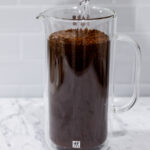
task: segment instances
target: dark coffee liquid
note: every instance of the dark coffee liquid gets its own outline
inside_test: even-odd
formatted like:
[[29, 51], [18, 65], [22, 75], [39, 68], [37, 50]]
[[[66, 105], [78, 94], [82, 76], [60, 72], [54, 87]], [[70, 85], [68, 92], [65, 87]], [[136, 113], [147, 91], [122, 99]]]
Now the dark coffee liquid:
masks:
[[107, 117], [109, 77], [109, 66], [110, 48], [110, 44], [109, 37], [101, 31], [95, 30], [89, 30], [87, 29], [83, 30], [72, 29], [68, 30], [60, 31], [51, 34], [48, 42], [49, 48], [48, 55], [50, 71], [49, 84], [49, 94], [50, 134], [50, 138], [54, 144], [58, 146], [67, 148], [68, 149], [73, 149], [73, 141], [80, 141], [80, 149], [88, 149], [96, 147], [104, 143], [106, 139], [107, 135]]

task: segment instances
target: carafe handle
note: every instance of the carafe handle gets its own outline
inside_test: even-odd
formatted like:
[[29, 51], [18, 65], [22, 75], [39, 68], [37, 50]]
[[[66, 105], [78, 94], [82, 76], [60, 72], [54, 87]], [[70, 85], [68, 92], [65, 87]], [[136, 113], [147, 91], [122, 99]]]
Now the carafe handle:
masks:
[[[117, 41], [125, 42], [129, 43], [129, 44], [134, 46], [136, 48], [133, 48], [133, 49], [135, 53], [135, 72], [134, 83], [135, 81], [134, 86], [134, 88], [132, 97], [131, 97], [129, 102], [124, 105], [120, 106], [117, 106], [115, 103], [115, 99], [112, 100], [114, 100], [113, 103], [113, 108], [114, 112], [125, 112], [131, 109], [135, 104], [139, 95], [139, 82], [140, 78], [141, 62], [141, 50], [139, 44], [133, 40], [130, 36], [119, 34], [120, 35], [116, 35], [116, 37], [115, 37]], [[114, 89], [115, 88], [113, 87], [113, 95], [114, 93]], [[113, 82], [114, 82], [114, 80], [113, 78]], [[113, 84], [113, 85], [114, 86], [114, 83]]]

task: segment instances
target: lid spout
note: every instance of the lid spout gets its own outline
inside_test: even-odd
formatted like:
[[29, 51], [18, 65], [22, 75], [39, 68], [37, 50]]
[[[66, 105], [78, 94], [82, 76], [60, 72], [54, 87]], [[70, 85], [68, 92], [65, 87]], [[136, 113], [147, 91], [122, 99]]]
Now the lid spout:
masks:
[[45, 14], [46, 11], [43, 11], [45, 12], [41, 12], [37, 17], [36, 15], [36, 19], [45, 18], [46, 17]]

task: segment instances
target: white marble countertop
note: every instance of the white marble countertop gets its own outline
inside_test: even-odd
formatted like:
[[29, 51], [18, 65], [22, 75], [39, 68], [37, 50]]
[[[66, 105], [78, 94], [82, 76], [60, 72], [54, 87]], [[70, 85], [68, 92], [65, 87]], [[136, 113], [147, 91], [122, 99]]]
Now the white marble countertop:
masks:
[[[44, 139], [44, 104], [42, 99], [34, 98], [22, 98], [18, 99], [12, 98], [8, 99], [4, 98], [5, 99], [0, 99], [0, 150], [48, 150], [46, 143]], [[116, 116], [113, 124], [117, 127], [114, 131], [114, 136], [111, 140], [112, 150], [150, 150], [150, 98], [141, 98], [133, 109], [126, 113], [120, 114]]]

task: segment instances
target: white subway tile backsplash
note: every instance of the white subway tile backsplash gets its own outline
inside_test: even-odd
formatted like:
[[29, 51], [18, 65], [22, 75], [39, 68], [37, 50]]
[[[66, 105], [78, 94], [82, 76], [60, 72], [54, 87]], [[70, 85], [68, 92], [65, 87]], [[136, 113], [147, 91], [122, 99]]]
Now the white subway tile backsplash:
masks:
[[149, 17], [150, 13], [150, 7], [139, 7], [138, 9], [137, 7], [136, 16], [135, 15], [136, 19], [135, 21], [136, 27], [135, 28], [136, 32], [140, 32], [138, 31], [142, 32], [146, 31], [145, 32], [147, 31], [150, 32], [150, 21]]
[[[150, 1], [148, 0], [93, 0], [90, 2], [94, 5], [95, 4], [107, 4], [109, 5], [114, 4], [118, 5], [117, 4], [121, 5], [119, 4], [128, 5], [143, 5], [150, 4]], [[80, 0], [20, 0], [21, 4], [26, 4], [30, 5], [29, 4], [35, 5], [44, 4], [42, 5], [49, 4], [55, 4], [59, 5], [57, 4], [61, 5], [64, 4], [62, 5], [71, 4], [78, 4]]]
[[133, 75], [133, 66], [134, 64], [130, 62], [129, 63], [125, 62], [116, 61], [115, 66], [114, 80], [116, 84], [128, 84], [132, 83], [133, 77], [132, 79]]
[[117, 4], [129, 5], [133, 4], [131, 5], [143, 5], [150, 4], [150, 1], [148, 0], [115, 0], [113, 1]]
[[[21, 3], [24, 4], [35, 4], [33, 5], [42, 4], [50, 4], [65, 5], [76, 4], [76, 5], [81, 1], [79, 0], [21, 0]], [[92, 0], [91, 3], [93, 4], [98, 3], [101, 4], [99, 3], [106, 4], [111, 4], [113, 0]]]
[[[131, 75], [128, 75], [134, 72], [133, 71], [130, 65], [130, 63], [133, 64], [134, 62], [134, 57], [132, 57], [134, 53], [133, 49], [136, 48], [129, 45], [126, 43], [117, 43], [117, 51], [116, 49], [117, 54], [116, 59], [117, 63], [116, 67], [117, 71], [115, 78], [116, 76], [116, 82], [118, 83], [122, 83], [124, 84], [130, 81], [131, 81]], [[150, 63], [150, 34], [138, 33], [134, 34], [129, 34], [130, 36], [138, 42], [141, 48], [142, 54], [141, 75], [141, 84], [150, 84], [150, 67], [149, 69]], [[127, 74], [126, 72], [127, 70]], [[123, 82], [124, 81], [126, 82]]]
[[31, 59], [29, 60], [36, 59], [43, 59], [45, 51], [44, 47], [45, 45], [44, 46], [45, 42], [44, 39], [43, 34], [37, 34], [39, 35], [35, 34], [37, 35], [23, 35], [21, 41], [22, 39], [22, 53], [21, 51], [23, 59], [28, 59], [26, 60]]
[[0, 85], [0, 97], [42, 97], [43, 95], [43, 89], [42, 85]]
[[7, 62], [0, 62], [0, 85], [19, 85], [38, 84], [42, 84], [43, 74], [42, 61], [30, 61], [28, 62]]
[[[80, 0], [0, 0], [0, 65], [0, 96], [42, 96], [43, 90], [43, 75], [44, 77], [42, 62], [43, 64], [44, 52], [45, 50], [41, 24], [40, 21], [35, 19], [35, 18], [43, 8], [53, 7], [55, 4], [60, 5], [72, 5], [77, 4]], [[92, 5], [100, 6], [109, 7], [117, 11], [118, 19], [118, 32], [126, 32], [130, 34], [140, 45], [142, 50], [143, 59], [142, 66], [141, 84], [145, 86], [141, 86], [142, 90], [142, 94], [150, 96], [149, 92], [150, 86], [150, 68], [149, 70], [150, 62], [150, 21], [149, 17], [150, 13], [150, 0], [91, 0]], [[117, 91], [126, 84], [126, 88], [122, 88], [122, 94], [128, 94], [130, 90], [128, 85], [130, 84], [133, 78], [133, 60], [134, 48], [126, 43], [117, 42], [116, 68], [115, 77], [115, 82], [118, 86]]]
[[3, 5], [8, 5], [17, 4], [18, 0], [0, 0], [0, 6]]
[[118, 17], [117, 31], [122, 32], [134, 32], [135, 27], [135, 23], [136, 9], [135, 7], [110, 7], [115, 10]]
[[13, 34], [3, 34], [1, 35], [0, 33], [0, 60], [5, 59], [17, 59], [19, 58], [20, 48], [18, 43], [19, 39], [19, 35], [15, 34], [11, 35]]
[[[135, 39], [139, 44], [141, 48], [141, 52], [142, 52], [142, 64], [141, 64], [141, 84], [150, 84], [150, 78], [149, 77], [150, 77], [150, 69], [149, 69], [149, 66], [150, 66], [150, 59], [149, 58], [150, 58], [150, 34], [144, 34], [144, 33], [129, 34], [133, 39]], [[127, 43], [124, 43], [124, 44], [122, 43], [117, 44], [119, 46], [117, 47], [117, 52], [119, 52], [119, 53], [117, 53], [117, 56], [116, 58], [118, 63], [117, 64], [120, 64], [120, 63], [126, 63], [126, 65], [119, 65], [119, 67], [118, 68], [122, 66], [122, 67], [125, 67], [126, 66], [126, 67], [130, 67], [130, 65], [129, 65], [131, 63], [133, 64], [134, 63], [134, 57], [132, 57], [134, 53], [134, 51], [133, 50], [135, 47], [133, 47], [131, 45], [129, 45]], [[127, 74], [125, 75], [125, 72], [122, 74], [123, 70], [121, 72], [119, 71], [120, 69], [118, 69], [118, 74], [119, 74], [119, 72], [122, 74], [121, 76], [123, 77], [120, 79], [120, 78], [118, 78], [118, 75], [116, 80], [120, 80], [120, 82], [119, 83], [122, 83], [122, 81], [124, 81], [124, 79], [123, 78], [124, 78], [126, 79], [129, 78], [129, 74]], [[128, 70], [128, 73], [132, 73]], [[130, 80], [126, 80], [126, 82]]]
[[37, 5], [41, 4], [45, 5], [46, 4], [75, 4], [78, 2], [75, 0], [20, 0], [20, 3], [23, 4], [29, 4], [27, 5], [32, 4]]
[[41, 10], [40, 8], [30, 8], [22, 7], [24, 8], [15, 7], [9, 8], [11, 7], [3, 7], [5, 8], [0, 7], [0, 20], [1, 18], [0, 25], [0, 32], [40, 32], [41, 30], [41, 26], [40, 21], [35, 19], [37, 15], [38, 15]]
[[114, 90], [113, 88], [114, 92], [113, 93], [115, 97], [132, 97], [133, 93], [133, 88], [134, 90], [133, 85], [134, 84], [115, 84], [114, 86]]
[[0, 97], [16, 97], [21, 96], [21, 86], [17, 85], [0, 85]]
[[150, 59], [150, 33], [148, 34], [144, 33], [146, 34], [142, 33], [136, 33], [134, 34], [130, 34], [130, 36], [138, 42], [141, 48], [142, 52], [142, 59], [147, 60], [149, 60], [150, 61], [149, 57]]
[[22, 85], [21, 90], [21, 94], [19, 94], [23, 97], [42, 97], [44, 92], [43, 89], [44, 91], [43, 85], [41, 84], [39, 85]]
[[91, 0], [90, 3], [94, 5], [95, 4], [112, 4], [113, 0]]
[[116, 41], [116, 60], [119, 62], [121, 62], [126, 63], [124, 62], [129, 63], [134, 62], [135, 54], [135, 47], [127, 42]]
[[150, 89], [150, 84], [141, 84], [140, 87], [140, 95], [145, 97], [149, 97], [150, 95], [150, 91], [149, 93]]
[[142, 60], [141, 73], [141, 83], [148, 84], [150, 84], [150, 60]]

